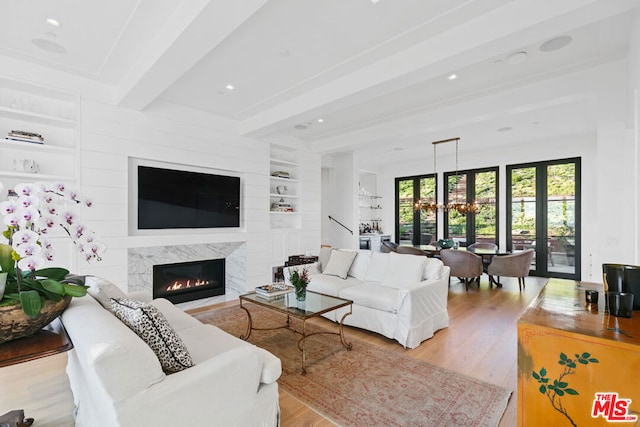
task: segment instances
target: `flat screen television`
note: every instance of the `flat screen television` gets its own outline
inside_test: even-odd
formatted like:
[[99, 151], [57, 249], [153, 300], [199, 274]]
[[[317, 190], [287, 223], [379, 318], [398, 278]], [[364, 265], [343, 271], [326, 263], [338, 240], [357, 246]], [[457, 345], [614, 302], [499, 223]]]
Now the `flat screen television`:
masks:
[[159, 168], [139, 165], [137, 173], [138, 191], [138, 229], [168, 229], [240, 227], [240, 177], [227, 176], [188, 171]]

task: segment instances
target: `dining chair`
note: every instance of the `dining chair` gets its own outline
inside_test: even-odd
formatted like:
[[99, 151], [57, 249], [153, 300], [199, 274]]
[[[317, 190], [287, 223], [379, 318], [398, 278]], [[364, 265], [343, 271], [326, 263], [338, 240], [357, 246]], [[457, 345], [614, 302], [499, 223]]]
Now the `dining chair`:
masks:
[[476, 280], [480, 283], [479, 279], [483, 272], [482, 257], [467, 251], [452, 249], [444, 249], [440, 251], [440, 259], [444, 265], [450, 267], [450, 276], [454, 276], [465, 282], [465, 290], [468, 292], [469, 284], [475, 280]]
[[399, 245], [397, 243], [387, 240], [383, 240], [380, 248], [383, 253], [395, 252]]
[[411, 246], [405, 246], [401, 245], [396, 248], [396, 252], [400, 254], [411, 254], [416, 255], [429, 256], [429, 254], [425, 251], [421, 249]]
[[[529, 275], [531, 264], [534, 254], [534, 249], [528, 249], [523, 251], [507, 255], [494, 256], [487, 268], [487, 273], [490, 277], [490, 283], [492, 287], [495, 282], [500, 287], [499, 282], [501, 276], [512, 277], [517, 277], [520, 291], [525, 287], [525, 277]], [[493, 276], [498, 277], [497, 281], [493, 280]]]
[[498, 251], [498, 245], [488, 242], [477, 242], [467, 246], [467, 250], [482, 249], [486, 249]]
[[[498, 245], [488, 242], [477, 242], [467, 246], [467, 250], [472, 251], [476, 249], [491, 250], [497, 252], [498, 250]], [[483, 256], [483, 265], [485, 273], [491, 261], [491, 256], [486, 256], [488, 257]], [[491, 279], [490, 282], [491, 284]]]

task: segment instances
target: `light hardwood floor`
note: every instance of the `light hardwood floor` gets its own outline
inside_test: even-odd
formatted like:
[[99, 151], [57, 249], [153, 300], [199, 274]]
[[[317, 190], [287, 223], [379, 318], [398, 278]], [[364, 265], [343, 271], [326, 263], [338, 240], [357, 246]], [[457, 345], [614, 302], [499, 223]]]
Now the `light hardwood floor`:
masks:
[[[354, 328], [346, 328], [347, 336], [366, 341], [394, 351], [510, 389], [513, 393], [499, 427], [511, 427], [516, 425], [517, 409], [516, 385], [517, 381], [517, 320], [546, 282], [544, 278], [528, 277], [525, 291], [519, 292], [516, 279], [503, 278], [504, 287], [500, 289], [490, 288], [484, 275], [480, 287], [471, 287], [468, 293], [464, 291], [464, 286], [452, 277], [448, 305], [451, 326], [436, 333], [434, 337], [424, 342], [416, 349], [405, 349], [396, 342], [372, 333]], [[16, 409], [24, 409], [27, 416], [36, 418], [36, 425], [40, 427], [64, 427], [73, 425], [72, 411], [73, 403], [68, 381], [65, 372], [66, 356], [63, 354], [0, 369], [0, 414]], [[332, 423], [281, 389], [280, 400], [283, 427], [294, 426], [332, 426]], [[216, 307], [235, 305], [237, 301], [217, 304]], [[324, 319], [317, 319], [318, 324], [331, 323]]]

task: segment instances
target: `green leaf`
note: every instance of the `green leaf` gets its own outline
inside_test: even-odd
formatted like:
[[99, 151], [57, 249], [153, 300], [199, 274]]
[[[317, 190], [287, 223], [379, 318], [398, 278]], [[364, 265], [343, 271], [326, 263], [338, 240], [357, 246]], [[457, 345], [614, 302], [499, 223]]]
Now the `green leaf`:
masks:
[[578, 362], [585, 365], [588, 364], [588, 361], [583, 359], [579, 359]]
[[545, 368], [542, 368], [540, 371], [540, 375], [544, 377], [545, 375], [546, 377], [547, 372]]
[[572, 362], [567, 365], [567, 366], [571, 368], [576, 368], [576, 366], [575, 362]]
[[533, 379], [540, 380], [541, 377], [534, 371], [533, 370], [532, 376], [535, 378]]
[[564, 391], [561, 389], [555, 389], [555, 393], [556, 392], [558, 396], [564, 396]]
[[567, 359], [567, 358], [566, 354], [565, 354], [561, 352], [560, 355], [560, 359], [564, 361], [568, 360]]
[[24, 312], [27, 316], [32, 317], [36, 317], [39, 313], [41, 309], [42, 305], [40, 296], [37, 291], [33, 290], [23, 291], [20, 294], [20, 302], [22, 306]]
[[11, 246], [6, 244], [0, 244], [0, 271], [9, 273], [14, 270], [14, 262], [11, 256], [12, 250], [13, 250]]
[[60, 295], [64, 295], [65, 294], [65, 290], [63, 284], [55, 280], [51, 279], [43, 279], [45, 280], [41, 280], [41, 285], [42, 283], [43, 288], [50, 292]]
[[592, 358], [588, 359], [590, 361], [588, 362], [595, 363], [599, 363], [598, 359]]
[[59, 282], [63, 280], [70, 273], [67, 269], [55, 267], [50, 267], [52, 268], [47, 268], [35, 271], [36, 276], [41, 277], [46, 277], [55, 280]]
[[540, 393], [544, 394], [546, 391], [546, 387], [543, 385], [541, 385], [539, 389]]
[[579, 394], [576, 390], [568, 388], [564, 390], [567, 394], [572, 395], [577, 395]]
[[543, 378], [540, 380], [544, 383], [548, 383], [549, 381], [549, 379], [547, 378]]
[[81, 297], [87, 294], [87, 288], [86, 286], [82, 286], [64, 283], [63, 285], [65, 290], [65, 294], [74, 297]]
[[556, 385], [556, 386], [564, 389], [565, 388], [569, 385], [568, 384], [567, 382], [558, 382]]
[[590, 358], [591, 355], [589, 354], [591, 353], [585, 352], [583, 353], [582, 354], [582, 358], [586, 359]]

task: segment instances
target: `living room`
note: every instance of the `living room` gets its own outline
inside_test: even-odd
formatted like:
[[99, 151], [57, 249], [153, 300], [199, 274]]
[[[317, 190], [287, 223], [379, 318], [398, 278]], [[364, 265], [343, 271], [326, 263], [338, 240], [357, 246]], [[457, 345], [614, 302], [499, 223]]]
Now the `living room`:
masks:
[[[271, 281], [273, 269], [295, 253], [318, 253], [321, 244], [357, 249], [359, 239], [328, 219], [329, 215], [357, 231], [359, 176], [364, 171], [376, 176], [376, 192], [382, 197], [381, 228], [392, 235], [395, 229], [394, 178], [435, 172], [431, 141], [459, 136], [459, 170], [498, 166], [500, 194], [506, 194], [506, 165], [578, 157], [582, 160], [582, 211], [581, 280], [599, 282], [602, 262], [639, 263], [638, 229], [640, 140], [640, 17], [637, 1], [581, 1], [571, 2], [497, 1], [488, 6], [476, 2], [412, 2], [401, 7], [388, 0], [360, 1], [347, 5], [264, 1], [175, 4], [140, 1], [135, 7], [127, 2], [69, 10], [21, 5], [3, 6], [15, 20], [3, 29], [0, 80], [3, 134], [25, 123], [44, 127], [45, 144], [56, 148], [46, 153], [7, 144], [1, 145], [0, 180], [7, 186], [38, 176], [62, 177], [95, 202], [85, 217], [108, 247], [101, 263], [87, 264], [79, 260], [70, 246], [58, 251], [58, 261], [75, 273], [102, 276], [128, 291], [144, 290], [131, 285], [132, 260], [149, 250], [171, 250], [179, 245], [214, 250], [233, 246], [239, 269], [234, 288], [238, 293]], [[140, 160], [162, 167], [238, 176], [241, 180], [240, 227], [202, 231], [180, 230], [147, 231], [135, 228], [135, 166]], [[300, 189], [293, 225], [270, 211], [272, 160], [276, 156], [296, 164]], [[437, 173], [450, 172], [457, 167], [453, 146], [438, 151]], [[44, 119], [19, 119], [21, 113], [44, 115], [49, 107], [66, 122], [54, 127]], [[567, 34], [573, 37], [568, 45], [549, 52], [540, 51], [541, 44]], [[41, 170], [36, 174], [14, 168], [13, 159], [35, 160]], [[506, 205], [501, 198], [498, 244], [506, 244]], [[95, 22], [99, 29], [85, 28], [86, 22]]]

